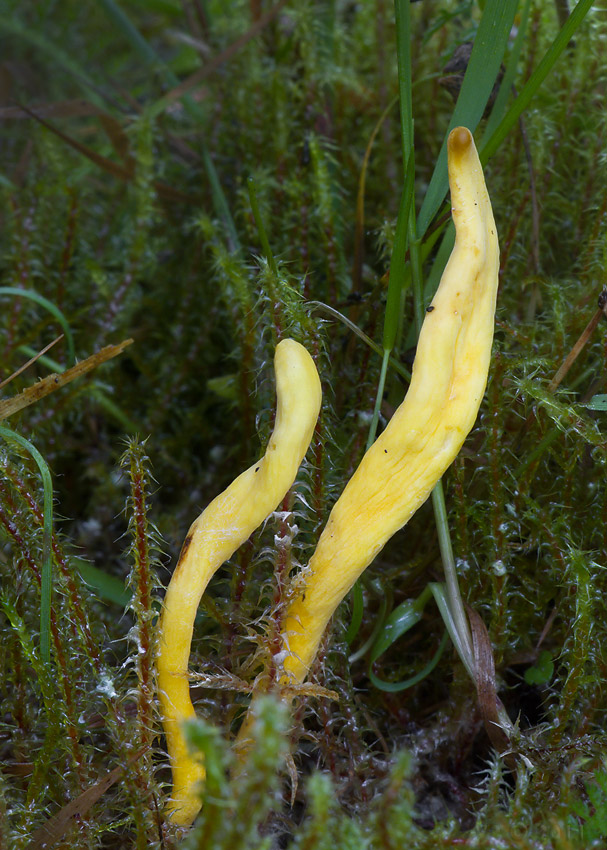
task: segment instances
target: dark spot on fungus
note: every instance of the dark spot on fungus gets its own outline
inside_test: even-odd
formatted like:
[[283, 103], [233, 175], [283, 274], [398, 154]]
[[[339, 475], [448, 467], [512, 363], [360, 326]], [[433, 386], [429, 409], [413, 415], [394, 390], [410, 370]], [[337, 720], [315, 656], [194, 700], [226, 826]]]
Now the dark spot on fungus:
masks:
[[258, 472], [260, 467], [256, 467], [255, 469], [255, 473]]
[[384, 449], [384, 453], [388, 453], [388, 450], [386, 449]]
[[193, 534], [188, 534], [185, 539], [182, 546], [179, 556], [177, 564], [176, 571], [179, 567], [180, 563], [185, 556], [193, 538]]
[[430, 305], [426, 308], [426, 312], [430, 313], [431, 312], [436, 308], [432, 305]]

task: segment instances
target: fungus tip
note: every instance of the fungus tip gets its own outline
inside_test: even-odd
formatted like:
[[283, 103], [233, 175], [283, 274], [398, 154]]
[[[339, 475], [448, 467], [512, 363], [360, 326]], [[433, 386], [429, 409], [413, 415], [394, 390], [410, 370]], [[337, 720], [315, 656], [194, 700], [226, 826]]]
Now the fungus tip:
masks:
[[471, 132], [468, 128], [460, 126], [453, 129], [449, 135], [448, 142], [448, 147], [450, 155], [460, 155], [464, 154], [471, 144], [473, 140]]

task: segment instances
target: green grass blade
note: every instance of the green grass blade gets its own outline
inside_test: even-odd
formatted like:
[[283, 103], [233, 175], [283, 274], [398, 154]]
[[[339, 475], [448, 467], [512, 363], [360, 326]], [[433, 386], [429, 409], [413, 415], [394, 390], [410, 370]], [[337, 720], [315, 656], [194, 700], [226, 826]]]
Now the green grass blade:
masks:
[[413, 687], [424, 679], [433, 671], [441, 657], [447, 644], [449, 636], [446, 630], [441, 639], [439, 646], [430, 661], [417, 673], [408, 679], [397, 682], [390, 682], [377, 677], [369, 666], [368, 674], [371, 681], [376, 688], [385, 692], [392, 693], [400, 692], [409, 688]]
[[[383, 348], [373, 340], [366, 334], [353, 322], [333, 307], [322, 302], [316, 301], [308, 301], [306, 306], [313, 310], [321, 310], [344, 324], [378, 355], [383, 357]], [[399, 375], [409, 382], [411, 378], [411, 374], [409, 370], [394, 358], [390, 357], [389, 361], [390, 367], [394, 369]]]
[[380, 610], [376, 617], [376, 623], [371, 634], [361, 647], [355, 652], [349, 656], [349, 662], [353, 663], [364, 656], [374, 644], [382, 630], [384, 624], [386, 613], [392, 602], [392, 596], [389, 592], [388, 595], [381, 598], [380, 603]]
[[384, 321], [383, 342], [384, 351], [391, 352], [395, 344], [399, 325], [402, 318], [401, 304], [406, 280], [406, 255], [410, 213], [414, 200], [414, 178], [415, 174], [414, 151], [411, 150], [407, 164], [404, 187], [401, 195], [394, 242], [390, 266], [390, 273]]
[[52, 708], [55, 704], [52, 698], [52, 681], [49, 675], [49, 668], [40, 662], [40, 657], [36, 652], [26, 624], [3, 590], [0, 594], [0, 606], [6, 615], [13, 628], [18, 635], [26, 657], [38, 678], [48, 715], [52, 715]]
[[358, 633], [363, 618], [364, 604], [362, 588], [359, 580], [355, 584], [352, 590], [352, 610], [350, 623], [344, 639], [349, 647]]
[[409, 0], [395, 0], [395, 11], [398, 69], [398, 79], [400, 106], [401, 134], [403, 157], [403, 167], [405, 170], [414, 147], [414, 135], [412, 95], [411, 48], [410, 5]]
[[79, 559], [73, 559], [76, 567], [85, 584], [94, 589], [99, 597], [104, 600], [115, 604], [126, 610], [132, 599], [132, 594], [118, 577], [110, 575], [86, 561]]
[[75, 350], [73, 336], [68, 322], [61, 310], [51, 301], [33, 290], [24, 289], [16, 287], [0, 287], [0, 295], [10, 295], [27, 298], [43, 307], [55, 317], [63, 329], [68, 349], [68, 360], [70, 366], [75, 365]]
[[417, 233], [422, 237], [446, 196], [448, 187], [447, 164], [447, 138], [450, 130], [459, 125], [466, 126], [473, 132], [476, 128], [485, 108], [498, 75], [518, 5], [518, 0], [487, 0], [475, 40], [460, 92], [421, 210], [418, 218]]
[[472, 681], [476, 681], [475, 676], [474, 662], [470, 649], [462, 639], [462, 636], [454, 619], [445, 587], [442, 583], [431, 582], [428, 586], [432, 592], [449, 635], [464, 666]]
[[8, 442], [16, 442], [28, 451], [36, 463], [40, 471], [43, 483], [44, 496], [43, 501], [43, 558], [41, 580], [40, 627], [40, 650], [42, 661], [50, 667], [50, 621], [52, 582], [52, 538], [53, 516], [53, 491], [51, 475], [48, 465], [36, 447], [26, 438], [5, 426], [0, 426], [0, 435]]
[[[395, 0], [396, 42], [400, 106], [403, 167], [405, 175], [405, 185], [410, 176], [410, 171], [414, 169], [414, 130], [412, 110], [411, 32], [409, 5], [408, 0]], [[419, 254], [419, 242], [415, 241], [416, 221], [413, 195], [409, 208], [405, 211], [411, 259], [412, 278], [414, 286], [416, 281], [416, 268], [420, 267]], [[398, 232], [398, 222], [393, 254], [402, 252], [403, 260], [406, 249], [406, 236]], [[401, 209], [404, 202], [404, 197], [401, 197]], [[406, 184], [402, 194], [406, 195]], [[401, 218], [401, 210], [399, 210], [399, 218]]]
[[390, 351], [385, 348], [383, 354], [382, 362], [376, 395], [373, 414], [369, 430], [366, 447], [367, 452], [375, 440], [380, 409], [384, 391], [386, 375], [390, 356]]
[[407, 599], [393, 610], [386, 620], [380, 633], [371, 650], [370, 659], [371, 663], [375, 662], [387, 649], [421, 620], [425, 606], [431, 596], [430, 588], [426, 587], [416, 599]]
[[410, 678], [396, 682], [391, 682], [381, 679], [373, 673], [373, 665], [400, 637], [411, 629], [421, 620], [425, 606], [432, 595], [431, 589], [428, 585], [416, 599], [407, 599], [393, 610], [384, 623], [371, 649], [368, 671], [369, 677], [375, 687], [385, 692], [395, 693], [412, 687], [429, 675], [438, 662], [446, 645], [448, 634], [444, 634], [439, 646], [432, 658], [423, 669]]
[[497, 98], [485, 127], [481, 147], [493, 133], [506, 113], [508, 100], [511, 96], [518, 69], [522, 48], [525, 42], [531, 4], [531, 0], [525, 0], [518, 27], [518, 31], [506, 63], [506, 68]]
[[452, 617], [458, 634], [459, 644], [467, 655], [468, 665], [473, 666], [473, 657], [472, 640], [465, 610], [460, 590], [450, 534], [443, 485], [440, 479], [432, 492], [432, 500], [442, 561], [445, 573], [446, 594]]
[[552, 44], [494, 132], [479, 152], [481, 161], [484, 165], [497, 150], [514, 126], [556, 63], [561, 54], [583, 21], [592, 4], [592, 0], [579, 0], [577, 5], [556, 37]]

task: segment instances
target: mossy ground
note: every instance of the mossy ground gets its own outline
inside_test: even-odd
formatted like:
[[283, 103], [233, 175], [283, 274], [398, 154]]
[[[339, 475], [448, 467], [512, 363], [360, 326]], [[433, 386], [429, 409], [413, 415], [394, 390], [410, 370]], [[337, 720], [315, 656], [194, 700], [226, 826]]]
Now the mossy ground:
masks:
[[[361, 630], [348, 645], [351, 604], [341, 605], [311, 680], [339, 694], [339, 699], [302, 698], [290, 722], [270, 703], [260, 722], [257, 761], [248, 781], [229, 783], [224, 772], [249, 686], [264, 662], [287, 574], [308, 559], [331, 506], [364, 451], [382, 359], [316, 302], [336, 308], [372, 339], [381, 342], [388, 269], [403, 178], [398, 105], [387, 108], [368, 161], [363, 222], [356, 202], [363, 157], [379, 118], [398, 93], [393, 6], [385, 1], [315, 0], [287, 3], [268, 21], [269, 3], [160, 0], [122, 3], [141, 40], [138, 44], [113, 2], [10, 4], [0, 19], [2, 285], [38, 291], [60, 309], [73, 333], [78, 360], [129, 337], [135, 341], [120, 357], [8, 419], [8, 425], [33, 442], [52, 470], [55, 504], [50, 672], [39, 655], [43, 501], [38, 469], [14, 442], [1, 445], [0, 505], [2, 597], [0, 671], [0, 847], [42, 847], [42, 825], [59, 812], [52, 845], [58, 847], [377, 847], [580, 848], [607, 843], [606, 729], [607, 413], [584, 406], [607, 389], [607, 349], [603, 319], [557, 388], [549, 383], [591, 319], [605, 281], [607, 188], [606, 9], [597, 3], [518, 124], [485, 168], [503, 251], [493, 366], [478, 422], [445, 480], [449, 522], [464, 597], [490, 630], [500, 696], [518, 728], [513, 769], [493, 752], [479, 713], [475, 692], [450, 644], [430, 676], [408, 690], [392, 694], [372, 686], [368, 653], [357, 653], [390, 610], [443, 576], [431, 504], [425, 505], [364, 575]], [[156, 612], [186, 530], [200, 509], [260, 454], [271, 428], [274, 401], [271, 360], [276, 341], [289, 334], [305, 344], [317, 359], [325, 393], [320, 425], [294, 495], [212, 580], [196, 630], [190, 669], [207, 676], [196, 692], [198, 713], [211, 725], [194, 731], [215, 769], [199, 829], [185, 839], [161, 817], [169, 776], [154, 698], [152, 665]], [[411, 6], [418, 209], [454, 108], [440, 76], [458, 46], [474, 38], [480, 14], [477, 4], [425, 1]], [[27, 298], [2, 293], [0, 319], [4, 379], [61, 332], [55, 316]], [[438, 611], [428, 604], [421, 622], [377, 660], [375, 675], [394, 682], [414, 675], [436, 650], [444, 629]], [[533, 2], [515, 84], [520, 90], [558, 31], [557, 4]], [[412, 298], [406, 297], [397, 355], [410, 364], [415, 340]], [[66, 805], [110, 776], [114, 780], [92, 805], [70, 818]], [[2, 388], [6, 398], [52, 370], [42, 360]], [[268, 264], [248, 193], [251, 177], [278, 273]], [[159, 106], [160, 97], [203, 67], [206, 76], [183, 98]], [[381, 413], [388, 418], [407, 387], [391, 370]], [[299, 779], [293, 805], [284, 754], [289, 741]], [[62, 369], [70, 365], [65, 337], [48, 354]], [[227, 52], [253, 26], [258, 34]], [[434, 250], [424, 266], [431, 284]]]

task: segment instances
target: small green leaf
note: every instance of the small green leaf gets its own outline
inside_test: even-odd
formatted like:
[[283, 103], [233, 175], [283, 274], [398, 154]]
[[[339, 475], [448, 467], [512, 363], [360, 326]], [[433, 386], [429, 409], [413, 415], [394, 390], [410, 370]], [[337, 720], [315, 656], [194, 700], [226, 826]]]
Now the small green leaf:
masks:
[[530, 685], [539, 685], [548, 683], [554, 674], [554, 664], [552, 658], [551, 653], [545, 650], [540, 655], [536, 664], [525, 671], [524, 676], [526, 683]]
[[599, 394], [592, 397], [590, 401], [585, 405], [588, 409], [598, 411], [607, 411], [607, 395], [603, 394]]
[[221, 398], [230, 401], [236, 401], [238, 397], [237, 378], [236, 374], [229, 374], [227, 375], [219, 376], [212, 378], [207, 381], [207, 388]]
[[424, 591], [419, 599], [407, 599], [392, 611], [384, 624], [383, 628], [374, 645], [371, 652], [371, 662], [376, 661], [397, 639], [408, 631], [421, 620], [425, 604], [431, 594]]
[[395, 693], [412, 687], [430, 674], [438, 662], [447, 643], [447, 633], [444, 634], [439, 646], [432, 659], [416, 675], [397, 682], [386, 681], [376, 676], [372, 669], [374, 664], [384, 652], [404, 634], [416, 625], [421, 619], [426, 603], [432, 596], [431, 590], [428, 585], [416, 599], [407, 599], [393, 610], [382, 626], [372, 645], [368, 673], [370, 679], [376, 688], [386, 692]]

